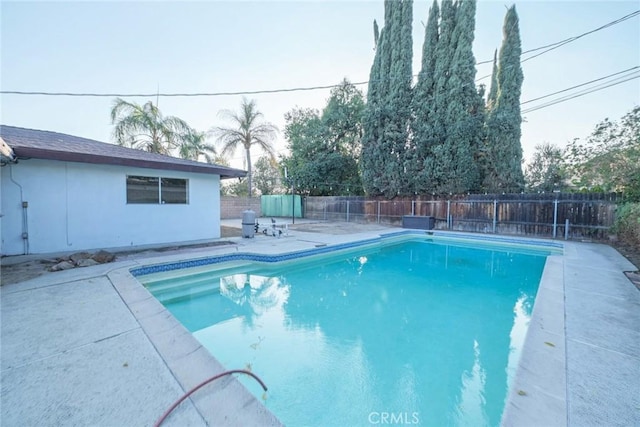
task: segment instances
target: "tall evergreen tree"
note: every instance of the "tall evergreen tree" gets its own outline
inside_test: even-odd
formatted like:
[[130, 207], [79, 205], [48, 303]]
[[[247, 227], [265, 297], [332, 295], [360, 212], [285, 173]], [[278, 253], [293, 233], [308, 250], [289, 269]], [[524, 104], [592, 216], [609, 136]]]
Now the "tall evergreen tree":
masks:
[[443, 150], [442, 145], [446, 137], [447, 121], [447, 109], [449, 101], [447, 90], [447, 83], [450, 75], [451, 65], [455, 50], [454, 32], [456, 17], [456, 7], [451, 0], [442, 0], [440, 10], [440, 22], [439, 35], [436, 52], [434, 78], [433, 117], [432, 121], [434, 143], [430, 151], [431, 155], [425, 162], [425, 167], [429, 172], [429, 185], [433, 192], [439, 192], [444, 184], [446, 169], [450, 165], [444, 165], [442, 157]]
[[365, 115], [362, 160], [361, 166], [364, 185], [367, 192], [372, 195], [384, 194], [389, 198], [405, 191], [405, 180], [404, 165], [410, 115], [412, 43], [411, 33], [413, 0], [385, 0], [385, 24], [379, 36], [374, 63], [371, 70], [368, 97], [367, 110]]
[[494, 52], [493, 64], [491, 78], [490, 86], [487, 101], [487, 108], [492, 109], [495, 104], [497, 100], [498, 89], [497, 76], [498, 71], [497, 62], [497, 48]]
[[429, 12], [422, 52], [422, 65], [414, 91], [412, 101], [413, 118], [411, 123], [412, 139], [409, 152], [412, 156], [407, 158], [407, 173], [412, 179], [412, 188], [415, 193], [422, 194], [433, 190], [431, 183], [433, 174], [432, 153], [433, 146], [437, 143], [434, 124], [435, 116], [435, 107], [434, 102], [436, 79], [435, 73], [439, 34], [438, 24], [440, 16], [440, 11], [437, 0], [434, 0]]
[[378, 173], [382, 160], [379, 154], [379, 145], [383, 119], [382, 111], [383, 105], [382, 64], [382, 40], [386, 37], [384, 27], [379, 33], [379, 37], [376, 38], [377, 30], [377, 24], [374, 20], [374, 37], [376, 40], [374, 61], [370, 73], [367, 95], [367, 102], [363, 120], [363, 128], [362, 149], [360, 167], [364, 190], [367, 194], [374, 195], [380, 194], [377, 183]]
[[495, 192], [520, 192], [524, 187], [524, 178], [522, 170], [521, 125], [520, 99], [523, 76], [520, 64], [521, 50], [521, 44], [517, 12], [514, 4], [509, 8], [505, 17], [503, 29], [503, 40], [498, 59], [497, 82], [497, 95], [495, 104], [488, 113], [487, 122], [487, 136], [484, 150], [485, 160], [484, 187], [486, 191]]
[[483, 94], [477, 92], [474, 81], [476, 70], [472, 46], [474, 37], [476, 0], [462, 1], [454, 3], [450, 0], [442, 0], [439, 37], [437, 43], [434, 76], [433, 103], [430, 123], [429, 127], [432, 135], [429, 154], [424, 161], [422, 175], [423, 190], [441, 193], [459, 193], [477, 189], [480, 178], [476, 160], [482, 137], [482, 124], [484, 119]]
[[448, 79], [445, 88], [448, 98], [445, 116], [446, 136], [436, 155], [442, 167], [442, 180], [438, 189], [442, 192], [460, 193], [476, 189], [478, 185], [479, 172], [475, 161], [480, 142], [480, 134], [484, 117], [478, 109], [480, 102], [479, 96], [474, 83], [476, 74], [475, 63], [472, 47], [474, 37], [476, 0], [468, 0], [456, 4], [456, 21], [451, 44], [455, 47]]

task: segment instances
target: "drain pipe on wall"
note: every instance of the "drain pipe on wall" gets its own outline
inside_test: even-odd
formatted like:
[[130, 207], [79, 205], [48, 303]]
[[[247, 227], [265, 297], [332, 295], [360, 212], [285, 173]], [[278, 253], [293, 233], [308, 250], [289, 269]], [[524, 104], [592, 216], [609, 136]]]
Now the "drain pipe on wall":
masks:
[[23, 189], [21, 185], [17, 182], [15, 180], [13, 176], [13, 170], [12, 165], [8, 165], [9, 169], [9, 176], [11, 181], [19, 188], [20, 194], [20, 198], [22, 209], [22, 234], [21, 236], [23, 240], [23, 251], [25, 255], [29, 253], [29, 245], [28, 222], [28, 202], [24, 200], [23, 193]]

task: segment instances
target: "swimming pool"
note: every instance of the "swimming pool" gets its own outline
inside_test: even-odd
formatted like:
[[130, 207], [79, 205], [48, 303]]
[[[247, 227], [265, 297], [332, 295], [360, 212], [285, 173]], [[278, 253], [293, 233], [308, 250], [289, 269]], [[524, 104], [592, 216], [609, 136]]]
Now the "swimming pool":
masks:
[[[194, 275], [156, 274], [138, 277], [214, 356], [228, 367], [249, 367], [268, 383], [271, 392], [265, 405], [287, 425], [366, 425], [390, 421], [428, 425], [457, 424], [498, 425], [510, 380], [516, 366], [546, 255], [550, 251], [511, 246], [474, 248], [467, 244], [439, 239], [430, 242], [424, 239], [359, 248], [349, 253], [288, 264], [283, 270], [276, 265], [256, 264], [226, 268], [219, 264], [211, 271], [201, 268]], [[263, 393], [245, 383], [258, 397]]]

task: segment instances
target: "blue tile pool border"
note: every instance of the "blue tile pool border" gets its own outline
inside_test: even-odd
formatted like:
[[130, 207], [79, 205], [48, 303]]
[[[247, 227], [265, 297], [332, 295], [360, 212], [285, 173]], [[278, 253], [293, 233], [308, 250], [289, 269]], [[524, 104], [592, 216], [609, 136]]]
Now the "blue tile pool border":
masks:
[[562, 243], [539, 240], [524, 239], [459, 233], [454, 234], [446, 232], [415, 230], [404, 230], [400, 231], [382, 234], [378, 237], [351, 242], [325, 246], [277, 255], [266, 255], [242, 252], [174, 262], [139, 267], [131, 269], [130, 273], [135, 277], [158, 273], [235, 261], [246, 261], [253, 262], [274, 263], [286, 261], [374, 244], [378, 244], [384, 241], [398, 237], [436, 237], [454, 240], [469, 240], [494, 243], [523, 245], [559, 249], [564, 247]]

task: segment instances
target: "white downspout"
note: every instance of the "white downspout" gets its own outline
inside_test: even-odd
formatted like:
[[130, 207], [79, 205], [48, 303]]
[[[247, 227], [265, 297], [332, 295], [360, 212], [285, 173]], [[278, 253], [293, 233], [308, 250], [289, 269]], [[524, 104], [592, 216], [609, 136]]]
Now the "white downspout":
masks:
[[29, 245], [28, 222], [28, 202], [24, 200], [23, 193], [23, 189], [21, 185], [17, 182], [15, 180], [13, 176], [13, 170], [12, 165], [8, 165], [9, 169], [9, 176], [11, 181], [19, 188], [20, 194], [20, 198], [22, 209], [22, 234], [21, 236], [23, 240], [23, 251], [25, 255], [29, 253]]

